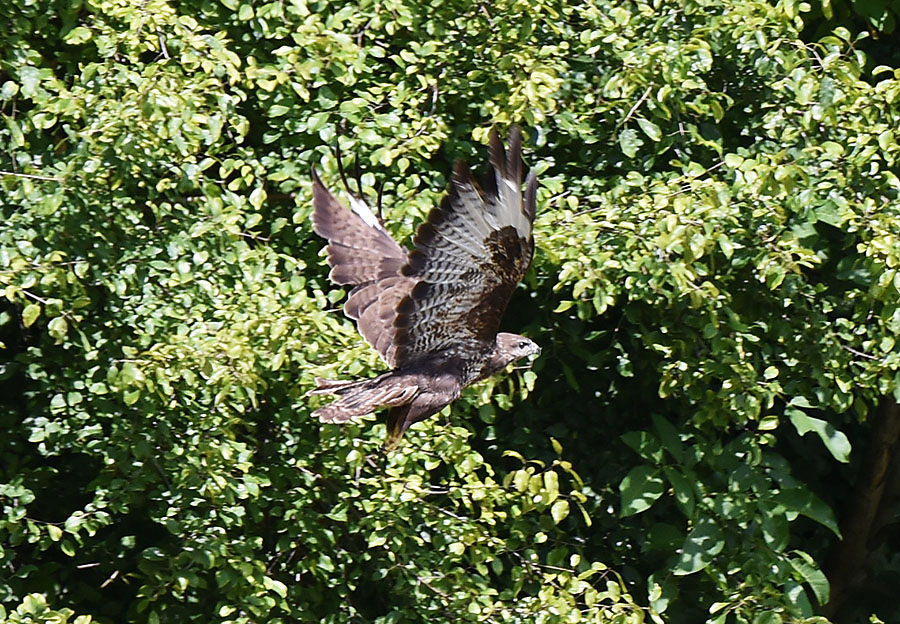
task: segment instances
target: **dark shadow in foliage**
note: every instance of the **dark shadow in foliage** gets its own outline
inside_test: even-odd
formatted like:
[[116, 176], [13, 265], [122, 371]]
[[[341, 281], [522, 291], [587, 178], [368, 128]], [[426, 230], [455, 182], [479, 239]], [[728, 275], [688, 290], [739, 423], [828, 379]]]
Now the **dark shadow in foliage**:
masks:
[[[813, 44], [822, 38], [833, 34], [837, 28], [843, 28], [850, 33], [868, 33], [868, 37], [854, 42], [854, 47], [866, 53], [866, 69], [870, 71], [880, 65], [896, 67], [900, 64], [900, 40], [897, 27], [900, 20], [900, 4], [895, 0], [814, 0], [808, 3], [811, 7], [808, 13], [803, 14], [804, 27], [800, 35], [803, 40]], [[871, 79], [871, 75], [863, 77]]]

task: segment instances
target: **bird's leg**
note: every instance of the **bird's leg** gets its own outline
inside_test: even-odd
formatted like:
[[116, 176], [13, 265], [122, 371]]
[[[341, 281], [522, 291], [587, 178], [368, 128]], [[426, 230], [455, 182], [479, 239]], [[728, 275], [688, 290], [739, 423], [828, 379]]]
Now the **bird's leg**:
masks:
[[402, 438], [405, 431], [413, 424], [423, 420], [437, 413], [447, 405], [446, 401], [429, 392], [417, 396], [411, 403], [395, 407], [389, 411], [387, 424], [388, 432], [388, 437], [385, 443], [385, 451], [392, 451]]
[[408, 425], [407, 420], [408, 415], [412, 406], [412, 402], [408, 404], [393, 407], [389, 410], [386, 424], [388, 434], [383, 449], [386, 452], [393, 450], [400, 441]]

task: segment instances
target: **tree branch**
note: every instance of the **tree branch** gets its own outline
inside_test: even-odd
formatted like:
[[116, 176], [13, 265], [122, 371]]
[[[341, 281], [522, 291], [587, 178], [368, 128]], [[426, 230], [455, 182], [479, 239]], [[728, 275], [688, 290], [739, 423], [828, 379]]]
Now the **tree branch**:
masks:
[[840, 621], [834, 617], [855, 588], [864, 582], [868, 573], [865, 566], [870, 550], [870, 541], [880, 526], [875, 522], [884, 501], [884, 496], [893, 458], [900, 446], [900, 405], [894, 400], [886, 399], [879, 408], [872, 424], [867, 452], [863, 460], [854, 493], [844, 510], [841, 525], [843, 539], [832, 547], [824, 570], [831, 584], [831, 597], [829, 603], [823, 606], [823, 613], [826, 617]]

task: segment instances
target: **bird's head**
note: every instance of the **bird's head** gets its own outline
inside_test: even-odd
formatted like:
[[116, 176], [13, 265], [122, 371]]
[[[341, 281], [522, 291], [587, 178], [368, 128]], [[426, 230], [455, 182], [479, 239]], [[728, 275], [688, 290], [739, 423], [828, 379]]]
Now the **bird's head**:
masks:
[[496, 352], [499, 354], [504, 366], [525, 357], [535, 357], [540, 354], [541, 348], [535, 343], [524, 336], [502, 332], [496, 336]]

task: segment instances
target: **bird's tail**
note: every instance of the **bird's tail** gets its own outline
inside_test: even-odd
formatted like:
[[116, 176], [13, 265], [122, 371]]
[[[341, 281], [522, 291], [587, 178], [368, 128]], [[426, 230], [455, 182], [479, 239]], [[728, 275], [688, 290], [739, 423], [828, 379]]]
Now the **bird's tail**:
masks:
[[316, 388], [307, 392], [307, 396], [337, 394], [341, 394], [345, 391], [364, 384], [373, 380], [366, 379], [362, 380], [332, 380], [317, 377], [315, 378]]
[[340, 399], [314, 411], [313, 415], [322, 422], [335, 423], [343, 423], [354, 417], [366, 415], [381, 407], [392, 407], [407, 404], [414, 398], [418, 391], [418, 386], [404, 383], [394, 374], [388, 373], [372, 379], [345, 381], [316, 379], [317, 387], [307, 395], [340, 395]]

